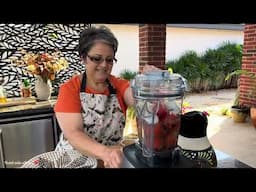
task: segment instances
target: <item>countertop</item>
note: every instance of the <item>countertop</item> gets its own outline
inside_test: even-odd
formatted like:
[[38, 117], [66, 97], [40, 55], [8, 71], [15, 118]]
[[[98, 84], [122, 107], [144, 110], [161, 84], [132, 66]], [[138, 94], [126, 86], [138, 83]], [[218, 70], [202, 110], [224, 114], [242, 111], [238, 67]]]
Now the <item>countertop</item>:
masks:
[[[252, 167], [225, 153], [216, 149], [214, 149], [216, 154], [217, 160], [217, 167], [215, 168], [252, 168]], [[126, 159], [124, 166], [126, 168], [130, 168], [134, 167], [139, 168], [145, 168], [149, 167], [147, 166], [140, 161], [137, 157], [135, 153], [136, 149], [135, 144], [127, 145], [124, 149], [123, 148]], [[193, 161], [189, 160], [182, 156], [180, 156], [179, 159], [180, 159], [178, 163], [175, 165], [169, 167], [171, 168], [197, 168], [195, 167], [194, 166]], [[126, 162], [130, 161], [129, 162], [129, 163]]]
[[15, 98], [9, 98], [7, 99], [7, 103], [1, 103], [0, 108], [0, 119], [4, 118], [8, 118], [12, 117], [21, 116], [33, 115], [38, 114], [53, 113], [53, 107], [56, 102], [56, 98], [51, 98], [50, 100], [46, 101], [37, 101], [35, 97], [25, 98], [17, 97]]

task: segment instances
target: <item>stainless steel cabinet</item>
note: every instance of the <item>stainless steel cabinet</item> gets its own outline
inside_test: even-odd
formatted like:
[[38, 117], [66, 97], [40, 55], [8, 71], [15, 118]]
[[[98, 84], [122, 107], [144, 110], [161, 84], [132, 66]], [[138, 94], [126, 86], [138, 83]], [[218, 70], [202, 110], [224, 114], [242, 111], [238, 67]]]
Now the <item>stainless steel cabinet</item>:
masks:
[[46, 114], [42, 115], [38, 115], [22, 117], [3, 119], [0, 120], [0, 167], [5, 168], [20, 167], [24, 162], [32, 157], [41, 153], [49, 151], [54, 150], [57, 141], [57, 137], [56, 122], [54, 118], [53, 114]]

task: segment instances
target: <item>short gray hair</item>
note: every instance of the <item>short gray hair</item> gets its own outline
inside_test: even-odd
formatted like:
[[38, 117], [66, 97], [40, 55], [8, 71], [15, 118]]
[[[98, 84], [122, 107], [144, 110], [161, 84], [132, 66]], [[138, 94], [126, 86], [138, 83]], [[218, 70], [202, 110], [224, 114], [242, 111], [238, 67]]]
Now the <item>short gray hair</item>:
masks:
[[78, 48], [79, 56], [82, 57], [86, 55], [94, 44], [97, 42], [103, 42], [111, 46], [114, 52], [114, 54], [116, 53], [118, 46], [118, 41], [115, 36], [111, 31], [110, 29], [105, 26], [102, 25], [97, 28], [93, 26], [89, 28], [84, 29], [81, 33], [80, 36]]

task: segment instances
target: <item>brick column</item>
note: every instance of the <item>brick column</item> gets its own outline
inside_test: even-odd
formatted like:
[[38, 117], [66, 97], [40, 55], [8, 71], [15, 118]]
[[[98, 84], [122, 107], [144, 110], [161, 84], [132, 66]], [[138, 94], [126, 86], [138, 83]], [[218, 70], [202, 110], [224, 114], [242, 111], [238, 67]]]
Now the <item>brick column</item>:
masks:
[[164, 69], [165, 69], [165, 59], [166, 39], [166, 25], [164, 24], [143, 24], [139, 25], [139, 70], [140, 72], [145, 64], [154, 65], [159, 68]]
[[[245, 24], [244, 33], [243, 53], [242, 60], [242, 69], [243, 69], [256, 73], [256, 24], [254, 24], [248, 25], [250, 24], [246, 25]], [[251, 78], [247, 76], [242, 75], [240, 78], [240, 90], [239, 99], [240, 103], [249, 106], [256, 105], [256, 81]], [[254, 92], [251, 91], [254, 90]]]

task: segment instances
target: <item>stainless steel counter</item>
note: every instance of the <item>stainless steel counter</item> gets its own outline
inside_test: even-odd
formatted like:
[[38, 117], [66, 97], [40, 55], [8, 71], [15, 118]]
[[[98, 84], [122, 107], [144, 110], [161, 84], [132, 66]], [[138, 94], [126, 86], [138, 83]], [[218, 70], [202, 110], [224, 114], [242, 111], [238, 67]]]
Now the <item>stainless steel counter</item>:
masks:
[[52, 99], [47, 101], [37, 101], [36, 98], [32, 97], [33, 98], [9, 98], [7, 103], [1, 103], [0, 108], [0, 123], [2, 119], [20, 116], [24, 116], [31, 115], [40, 114], [53, 113], [53, 107], [56, 101], [56, 99]]
[[31, 99], [28, 103], [13, 106], [5, 107], [0, 107], [0, 167], [5, 168], [19, 167], [26, 161], [36, 155], [53, 150], [57, 144], [58, 136], [58, 128], [56, 119], [54, 115], [53, 107], [55, 103], [55, 100], [44, 101], [39, 102], [35, 100], [31, 102], [33, 98], [29, 98]]

